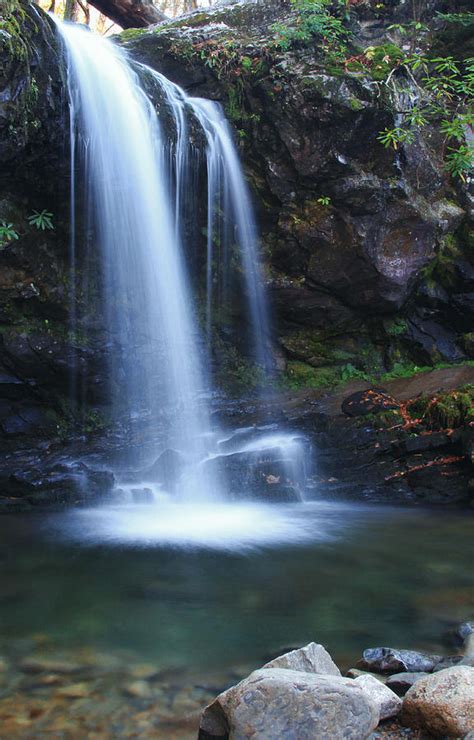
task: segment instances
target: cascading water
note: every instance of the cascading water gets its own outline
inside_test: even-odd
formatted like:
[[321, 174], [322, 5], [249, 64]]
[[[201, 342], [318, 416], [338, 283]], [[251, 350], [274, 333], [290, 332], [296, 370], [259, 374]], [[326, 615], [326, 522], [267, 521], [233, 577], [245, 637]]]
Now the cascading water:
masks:
[[[206, 281], [206, 334], [208, 345], [212, 344], [212, 318], [217, 298], [214, 294], [213, 283], [213, 267], [215, 259], [215, 240], [219, 243], [223, 256], [225, 274], [228, 270], [229, 252], [229, 242], [234, 241], [241, 259], [252, 330], [255, 361], [268, 378], [273, 368], [273, 361], [269, 341], [270, 333], [268, 311], [257, 249], [258, 238], [253, 207], [233, 139], [232, 133], [221, 106], [213, 101], [187, 96], [184, 91], [161, 74], [144, 65], [138, 65], [157, 82], [173, 112], [176, 129], [175, 160], [176, 182], [176, 214], [179, 215], [182, 197], [181, 188], [186, 179], [184, 171], [190, 160], [188, 132], [190, 117], [194, 116], [203, 130], [206, 141], [207, 196], [207, 258]], [[221, 302], [226, 296], [220, 296]]]
[[102, 254], [104, 287], [109, 327], [122, 356], [119, 366], [112, 371], [115, 387], [119, 388], [131, 414], [152, 414], [165, 398], [172, 406], [172, 427], [169, 434], [170, 442], [178, 439], [180, 448], [186, 452], [186, 496], [203, 498], [218, 494], [219, 485], [203, 467], [195, 464], [206, 455], [206, 441], [210, 428], [206, 404], [198, 399], [205, 385], [197, 347], [191, 296], [169, 192], [166, 163], [166, 144], [155, 112], [127, 61], [114, 45], [74, 25], [59, 25], [67, 47], [69, 88], [77, 149], [81, 149], [87, 183], [91, 185], [94, 204], [94, 221]]
[[233, 141], [229, 125], [220, 106], [209, 100], [187, 98], [191, 108], [203, 127], [207, 141], [208, 197], [207, 312], [207, 325], [211, 325], [211, 315], [213, 306], [211, 273], [213, 258], [213, 236], [216, 213], [223, 208], [216, 208], [214, 204], [225, 204], [224, 211], [236, 224], [236, 239], [241, 251], [254, 337], [255, 357], [258, 364], [267, 373], [272, 370], [273, 362], [268, 345], [270, 333], [268, 315], [259, 262], [256, 253], [256, 246], [258, 242], [253, 209], [247, 186], [242, 175], [241, 167]]
[[[213, 240], [216, 229], [232, 231], [232, 240], [239, 249], [253, 331], [256, 362], [268, 372], [272, 365], [269, 347], [269, 323], [256, 248], [257, 238], [251, 203], [230, 131], [220, 106], [207, 100], [189, 98], [182, 90], [154, 70], [132, 63], [117, 46], [75, 25], [59, 23], [59, 28], [67, 50], [73, 169], [83, 168], [93, 214], [90, 228], [96, 235], [102, 257], [102, 291], [113, 348], [110, 376], [116, 395], [115, 405], [131, 417], [154, 420], [165, 407], [169, 414], [160, 417], [162, 425], [168, 424], [162, 449], [178, 451], [171, 465], [174, 480], [167, 485], [184, 500], [225, 499], [229, 489], [225, 465], [214, 465], [215, 459], [229, 457], [220, 448], [218, 429], [212, 429], [206, 393], [211, 382], [202, 365], [195, 306], [184, 261], [181, 241], [182, 211], [192, 195], [185, 190], [192, 161], [189, 128], [197, 123], [205, 138], [208, 190], [206, 327], [209, 341], [216, 298], [213, 293]], [[281, 434], [244, 444], [240, 452], [255, 455], [272, 448], [281, 455], [290, 484], [300, 478], [302, 453], [294, 436]], [[140, 83], [143, 74], [159, 87], [175, 126], [173, 139], [165, 134], [149, 97]], [[234, 453], [239, 452], [238, 442], [230, 444]], [[149, 481], [146, 473], [140, 480]]]

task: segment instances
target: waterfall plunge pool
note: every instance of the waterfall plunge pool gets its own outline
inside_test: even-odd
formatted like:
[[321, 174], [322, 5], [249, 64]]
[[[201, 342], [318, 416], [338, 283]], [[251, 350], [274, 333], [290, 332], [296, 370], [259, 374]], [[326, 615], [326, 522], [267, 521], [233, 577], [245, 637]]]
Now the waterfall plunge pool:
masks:
[[159, 504], [71, 510], [62, 514], [6, 515], [0, 519], [0, 555], [2, 567], [0, 602], [0, 724], [8, 737], [69, 736], [136, 737], [183, 740], [195, 738], [200, 712], [216, 695], [277, 653], [313, 640], [325, 644], [342, 669], [353, 666], [366, 647], [385, 645], [450, 654], [454, 649], [442, 640], [445, 631], [474, 614], [474, 574], [470, 564], [474, 526], [474, 515], [467, 512], [404, 509], [318, 502], [307, 504]]
[[64, 514], [7, 516], [0, 519], [2, 568], [1, 653], [41, 633], [47, 643], [62, 649], [92, 648], [133, 654], [136, 661], [155, 661], [160, 667], [207, 672], [243, 662], [255, 667], [277, 649], [314, 640], [326, 645], [343, 666], [354, 662], [365, 647], [379, 644], [440, 650], [440, 637], [452, 623], [471, 617], [474, 610], [474, 573], [470, 565], [474, 519], [469, 513], [443, 512], [316, 502], [296, 505], [231, 504], [139, 506], [70, 511]]

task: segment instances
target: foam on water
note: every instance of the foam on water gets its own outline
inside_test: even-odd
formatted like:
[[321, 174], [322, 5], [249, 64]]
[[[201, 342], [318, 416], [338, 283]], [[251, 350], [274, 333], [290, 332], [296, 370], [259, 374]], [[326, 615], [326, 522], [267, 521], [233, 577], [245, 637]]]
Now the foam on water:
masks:
[[183, 504], [163, 500], [160, 504], [115, 506], [76, 510], [49, 521], [62, 537], [88, 545], [97, 545], [221, 550], [230, 551], [244, 551], [257, 548], [297, 546], [333, 540], [347, 525], [347, 505], [322, 503], [285, 505], [246, 503]]

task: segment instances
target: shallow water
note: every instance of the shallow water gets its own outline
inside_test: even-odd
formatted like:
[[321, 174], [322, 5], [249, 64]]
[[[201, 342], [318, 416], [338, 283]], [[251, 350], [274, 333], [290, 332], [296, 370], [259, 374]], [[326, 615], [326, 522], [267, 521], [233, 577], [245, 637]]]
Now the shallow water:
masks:
[[344, 667], [354, 663], [364, 648], [378, 644], [449, 651], [440, 644], [442, 634], [452, 623], [474, 616], [474, 573], [471, 566], [474, 518], [470, 512], [459, 513], [322, 503], [295, 505], [237, 505], [198, 507], [171, 505], [71, 511], [65, 514], [4, 517], [0, 519], [2, 586], [0, 593], [1, 652], [38, 633], [58, 648], [90, 647], [102, 651], [128, 651], [137, 660], [153, 661], [162, 668], [198, 670], [202, 675], [238, 664], [257, 666], [273, 651], [313, 640], [323, 643]]

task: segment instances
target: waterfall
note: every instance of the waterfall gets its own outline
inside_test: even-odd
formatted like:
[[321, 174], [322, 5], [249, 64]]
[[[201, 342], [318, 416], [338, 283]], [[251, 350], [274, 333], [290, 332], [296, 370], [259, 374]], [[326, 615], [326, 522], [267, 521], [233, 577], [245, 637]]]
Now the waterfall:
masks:
[[[269, 338], [269, 325], [268, 314], [263, 287], [263, 279], [256, 250], [258, 242], [254, 213], [247, 185], [244, 180], [229, 125], [220, 106], [216, 103], [208, 100], [188, 98], [189, 105], [203, 127], [207, 142], [208, 193], [207, 308], [207, 324], [210, 325], [213, 303], [211, 273], [213, 258], [213, 238], [214, 226], [221, 210], [236, 223], [236, 239], [242, 258], [254, 338], [255, 360], [267, 372], [271, 371], [273, 363], [268, 344]], [[220, 207], [216, 208], [216, 202]]]
[[234, 142], [232, 133], [221, 106], [214, 101], [191, 97], [160, 73], [143, 64], [138, 64], [142, 70], [156, 81], [173, 113], [176, 130], [175, 159], [176, 183], [176, 214], [179, 215], [182, 196], [181, 188], [185, 180], [185, 169], [190, 159], [188, 134], [189, 120], [193, 115], [200, 125], [206, 139], [207, 200], [207, 256], [206, 279], [206, 333], [208, 345], [212, 344], [212, 317], [218, 297], [214, 295], [213, 280], [213, 270], [215, 259], [215, 241], [217, 237], [223, 258], [224, 279], [228, 269], [230, 242], [234, 241], [241, 259], [253, 338], [253, 358], [268, 377], [274, 367], [269, 343], [270, 332], [268, 310], [263, 283], [263, 277], [257, 252], [258, 236], [253, 206]]
[[220, 486], [198, 463], [206, 454], [206, 442], [210, 429], [208, 409], [200, 396], [206, 384], [197, 346], [197, 332], [193, 316], [193, 303], [171, 200], [166, 160], [167, 144], [154, 109], [122, 52], [110, 42], [71, 24], [61, 24], [59, 28], [66, 45], [68, 61], [68, 81], [76, 149], [81, 150], [86, 182], [92, 191], [94, 222], [102, 257], [102, 269], [108, 326], [120, 354], [120, 362], [113, 360], [111, 371], [117, 403], [126, 405], [130, 414], [145, 415], [156, 412], [164, 402], [171, 406], [170, 446], [178, 442], [185, 455], [186, 496], [207, 497], [218, 493]]
[[[183, 240], [190, 237], [182, 226], [183, 215], [201, 196], [190, 184], [190, 173], [196, 165], [196, 150], [189, 132], [197, 127], [201, 133], [207, 173], [207, 246], [205, 328], [208, 346], [212, 339], [213, 313], [220, 304], [214, 290], [215, 234], [227, 261], [230, 247], [238, 251], [248, 304], [255, 360], [268, 374], [272, 364], [269, 343], [269, 322], [257, 249], [258, 240], [251, 201], [228, 123], [218, 103], [192, 98], [160, 74], [129, 59], [122, 49], [76, 25], [57, 22], [66, 50], [71, 123], [72, 197], [77, 196], [76, 176], [82, 172], [91, 214], [87, 228], [101, 257], [100, 289], [110, 338], [110, 377], [114, 408], [124, 416], [144, 422], [159, 419], [166, 440], [156, 451], [165, 455], [160, 486], [188, 501], [225, 498], [231, 490], [224, 463], [229, 453], [222, 454], [219, 430], [210, 423], [209, 394], [211, 382], [200, 336], [194, 294], [184, 257]], [[258, 465], [276, 456], [283, 467], [285, 486], [296, 483], [304, 456], [294, 435], [280, 434], [240, 448], [238, 442], [227, 445], [233, 454], [249, 454]], [[150, 86], [160, 91], [162, 106], [158, 114], [148, 93]], [[166, 107], [173, 127], [172, 135], [162, 126]], [[77, 265], [77, 240], [73, 235], [71, 253], [73, 268]], [[79, 217], [72, 203], [72, 228]], [[139, 480], [151, 480], [151, 467]]]

